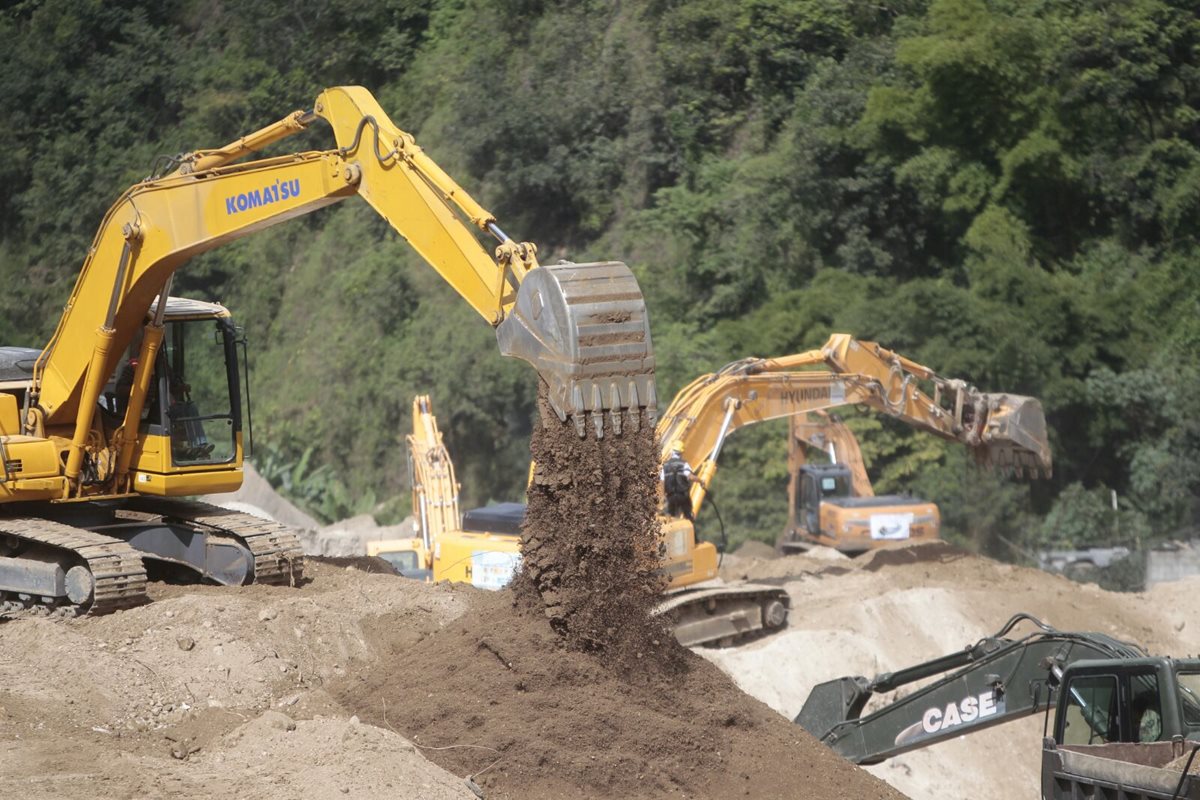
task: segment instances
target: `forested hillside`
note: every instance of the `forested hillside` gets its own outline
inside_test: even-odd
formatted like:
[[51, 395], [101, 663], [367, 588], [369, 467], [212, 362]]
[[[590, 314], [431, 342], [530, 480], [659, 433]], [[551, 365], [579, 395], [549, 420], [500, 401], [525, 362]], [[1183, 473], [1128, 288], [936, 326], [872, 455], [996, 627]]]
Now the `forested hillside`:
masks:
[[[1193, 0], [647, 0], [625, 3], [533, 0], [162, 0], [24, 0], [0, 9], [0, 75], [7, 99], [0, 139], [0, 344], [44, 345], [104, 211], [126, 186], [149, 174], [156, 156], [223, 144], [311, 103], [324, 86], [355, 82], [371, 89], [396, 121], [518, 238], [538, 241], [543, 261], [621, 258], [637, 272], [650, 307], [663, 399], [693, 377], [736, 358], [818, 347], [833, 330], [868, 338], [981, 388], [1037, 395], [1047, 409], [1056, 464], [1053, 480], [1032, 485], [976, 471], [959, 449], [871, 415], [850, 413], [879, 491], [911, 490], [941, 504], [949, 536], [1006, 558], [1041, 541], [1168, 537], [1197, 524], [1200, 469], [1200, 6]], [[499, 358], [491, 330], [360, 201], [353, 200], [204, 255], [181, 272], [174, 293], [222, 301], [233, 309], [251, 341], [256, 457], [264, 471], [326, 519], [364, 510], [391, 519], [407, 511], [404, 437], [413, 393], [430, 393], [469, 504], [518, 497], [525, 477], [535, 378], [528, 366]], [[774, 539], [785, 518], [785, 428], [774, 424], [740, 432], [727, 451], [714, 491], [731, 536]], [[287, 149], [333, 146], [319, 124]]]

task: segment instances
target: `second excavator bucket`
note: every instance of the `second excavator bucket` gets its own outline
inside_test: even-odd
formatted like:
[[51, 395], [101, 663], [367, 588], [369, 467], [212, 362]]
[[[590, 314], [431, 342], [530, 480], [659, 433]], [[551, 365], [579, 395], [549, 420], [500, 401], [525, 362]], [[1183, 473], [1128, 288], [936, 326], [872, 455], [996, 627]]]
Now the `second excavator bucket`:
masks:
[[980, 434], [980, 443], [976, 450], [977, 459], [988, 466], [1022, 475], [1049, 477], [1053, 468], [1044, 413], [1040, 401], [1031, 397], [1002, 393], [982, 394], [987, 419]]
[[501, 354], [522, 359], [533, 365], [548, 386], [548, 400], [562, 422], [571, 417], [581, 438], [586, 435], [589, 419], [596, 438], [602, 438], [607, 430], [620, 436], [625, 426], [640, 426], [643, 411], [652, 427], [656, 417], [655, 363], [644, 297], [634, 276], [626, 265], [617, 261], [585, 264], [566, 263], [538, 267], [525, 274], [512, 309], [496, 329]]

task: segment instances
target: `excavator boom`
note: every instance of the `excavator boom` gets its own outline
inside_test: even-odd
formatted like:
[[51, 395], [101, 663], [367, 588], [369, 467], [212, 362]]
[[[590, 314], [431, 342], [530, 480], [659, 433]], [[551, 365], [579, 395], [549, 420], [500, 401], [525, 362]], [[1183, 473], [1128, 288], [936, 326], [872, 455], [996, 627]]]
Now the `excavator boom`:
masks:
[[[72, 466], [79, 458], [99, 389], [175, 270], [196, 254], [356, 194], [366, 200], [496, 330], [501, 353], [531, 362], [549, 387], [552, 406], [562, 421], [572, 417], [581, 436], [589, 419], [596, 436], [622, 429], [622, 416], [655, 418], [654, 361], [644, 300], [629, 268], [622, 263], [538, 265], [534, 244], [512, 242], [484, 210], [389, 119], [369, 92], [360, 87], [338, 87], [321, 93], [313, 114], [300, 112], [215, 151], [202, 151], [186, 156], [172, 174], [135, 185], [108, 211], [55, 333], [35, 367], [34, 393], [49, 425], [75, 420]], [[339, 148], [234, 164], [259, 148], [306, 128], [319, 116], [330, 124]], [[494, 259], [479, 244], [477, 232], [498, 240]]]
[[[653, 425], [655, 413], [654, 360], [644, 299], [635, 278], [624, 263], [538, 265], [535, 245], [510, 241], [491, 214], [481, 207], [428, 157], [410, 135], [396, 128], [365, 88], [341, 87], [324, 91], [317, 101], [315, 111], [332, 125], [342, 157], [363, 168], [357, 192], [397, 229], [496, 329], [501, 353], [530, 362], [548, 386], [550, 403], [562, 421], [571, 416], [581, 437], [585, 434], [585, 415], [598, 438], [608, 428], [620, 435], [626, 413], [634, 426], [645, 409]], [[495, 261], [489, 259], [457, 214], [465, 215], [475, 227], [499, 240]]]
[[[1051, 474], [1051, 459], [1044, 415], [1037, 399], [1015, 395], [982, 393], [964, 381], [940, 378], [934, 371], [870, 342], [860, 341], [847, 334], [834, 334], [821, 349], [770, 359], [750, 358], [732, 362], [714, 373], [701, 376], [679, 392], [663, 416], [658, 429], [664, 462], [677, 441], [683, 444], [683, 456], [703, 479], [692, 487], [693, 514], [698, 513], [715, 470], [717, 457], [728, 434], [745, 425], [848, 405], [864, 405], [940, 437], [966, 446], [982, 464], [1032, 476]], [[919, 388], [919, 380], [932, 387], [932, 396]]]
[[[1066, 666], [1085, 659], [1126, 659], [1146, 656], [1140, 648], [1099, 633], [1072, 633], [1059, 631], [1026, 614], [1015, 615], [996, 633], [954, 653], [892, 673], [886, 673], [869, 680], [861, 676], [839, 678], [815, 686], [794, 721], [851, 762], [874, 765], [899, 754], [1044, 710], [1054, 702], [1054, 693]], [[864, 706], [876, 694], [937, 676], [937, 680], [863, 717]], [[1031, 622], [1038, 630], [1017, 640], [1006, 637], [1021, 622]]]
[[831, 461], [845, 465], [849, 471], [854, 497], [874, 497], [874, 489], [867, 474], [864, 460], [857, 439], [838, 415], [822, 410], [815, 410], [806, 414], [791, 417], [789, 423], [789, 474], [794, 475], [806, 461], [805, 447], [813, 447], [828, 454]]
[[[1052, 465], [1045, 418], [1040, 402], [1034, 398], [1006, 393], [984, 393], [962, 380], [941, 378], [932, 370], [871, 342], [860, 342], [845, 334], [834, 334], [820, 352], [822, 362], [835, 373], [859, 375], [861, 380], [873, 385], [873, 406], [937, 435], [960, 442], [970, 448], [977, 462], [984, 466], [1023, 475], [1050, 475]], [[932, 396], [922, 390], [918, 382], [932, 386]]]
[[[0, 389], [0, 456], [5, 468], [0, 504], [34, 509], [30, 517], [0, 525], [0, 603], [33, 604], [65, 613], [101, 613], [145, 600], [143, 555], [221, 583], [294, 582], [302, 576], [303, 556], [294, 532], [177, 497], [228, 491], [240, 486], [243, 448], [237, 347], [244, 344], [226, 308], [169, 297], [174, 272], [199, 254], [355, 195], [363, 197], [496, 332], [500, 353], [527, 361], [538, 371], [555, 414], [582, 436], [610, 436], [656, 420], [653, 352], [644, 300], [630, 269], [621, 263], [539, 265], [535, 244], [510, 240], [495, 220], [390, 120], [367, 90], [351, 86], [324, 90], [310, 111], [300, 111], [218, 148], [179, 155], [160, 172], [127, 189], [107, 211], [49, 343], [39, 353], [16, 352], [18, 367]], [[336, 148], [252, 159], [266, 147], [307, 129], [321, 118], [332, 128]], [[228, 436], [220, 448], [204, 431], [225, 424]], [[483, 248], [482, 236], [496, 239], [493, 253]], [[430, 464], [430, 476], [453, 482]]]

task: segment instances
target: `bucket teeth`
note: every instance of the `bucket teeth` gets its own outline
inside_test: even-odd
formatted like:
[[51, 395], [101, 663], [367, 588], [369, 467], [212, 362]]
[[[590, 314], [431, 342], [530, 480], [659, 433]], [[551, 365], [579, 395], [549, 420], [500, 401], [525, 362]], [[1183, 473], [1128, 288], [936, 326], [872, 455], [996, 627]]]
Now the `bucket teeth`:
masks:
[[610, 397], [608, 405], [612, 428], [615, 435], [622, 435], [622, 423], [624, 410], [621, 405], [619, 393], [615, 385], [610, 385]]
[[548, 401], [562, 422], [571, 417], [581, 438], [588, 431], [584, 415], [592, 414], [592, 427], [598, 439], [604, 435], [606, 424], [614, 435], [624, 434], [623, 413], [629, 411], [636, 431], [643, 408], [652, 424], [656, 418], [653, 351], [644, 299], [634, 276], [626, 265], [616, 261], [590, 264], [563, 264], [539, 267], [527, 273], [517, 293], [516, 302], [496, 330], [501, 353], [522, 359], [533, 365], [548, 386]]

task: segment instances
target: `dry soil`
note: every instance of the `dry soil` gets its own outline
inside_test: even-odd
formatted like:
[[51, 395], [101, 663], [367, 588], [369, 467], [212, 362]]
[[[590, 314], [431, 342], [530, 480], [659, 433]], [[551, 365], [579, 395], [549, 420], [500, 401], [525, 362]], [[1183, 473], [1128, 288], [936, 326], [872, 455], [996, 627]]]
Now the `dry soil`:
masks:
[[96, 619], [62, 620], [26, 618], [0, 623], [0, 797], [73, 799], [158, 797], [471, 798], [469, 775], [487, 798], [799, 797], [901, 798], [899, 792], [832, 755], [790, 722], [741, 692], [712, 665], [685, 651], [679, 671], [623, 672], [591, 654], [568, 648], [542, 615], [514, 608], [512, 594], [417, 582], [314, 562], [303, 587], [213, 587], [152, 585], [152, 604]]
[[[1003, 564], [935, 544], [899, 548], [849, 561], [804, 555], [780, 559], [727, 557], [725, 576], [777, 581], [787, 587], [793, 603], [788, 630], [740, 648], [699, 651], [733, 677], [739, 686], [791, 720], [815, 684], [845, 675], [875, 676], [958, 650], [999, 629], [1014, 613], [1027, 612], [1060, 629], [1100, 632], [1142, 645], [1154, 654], [1200, 655], [1200, 578], [1159, 586], [1144, 594], [1113, 593], [1037, 570]], [[976, 733], [898, 757], [868, 770], [912, 797], [971, 797], [980, 800], [1016, 800], [1037, 794], [1043, 721], [1040, 715]], [[888, 700], [887, 696], [871, 701], [868, 712]]]

